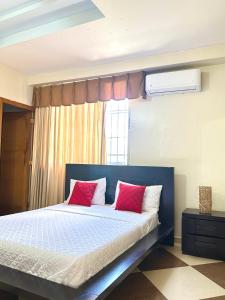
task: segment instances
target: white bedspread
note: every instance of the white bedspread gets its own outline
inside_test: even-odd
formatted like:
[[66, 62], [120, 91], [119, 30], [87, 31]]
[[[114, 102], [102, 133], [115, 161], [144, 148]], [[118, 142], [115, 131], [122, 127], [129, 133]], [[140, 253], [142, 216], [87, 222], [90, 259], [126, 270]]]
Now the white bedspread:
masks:
[[46, 208], [17, 214], [0, 217], [0, 264], [13, 268], [53, 281], [76, 288], [94, 275], [158, 225], [158, 216], [156, 211], [154, 210], [140, 214], [116, 211], [109, 206], [102, 206], [94, 205], [90, 207], [86, 207], [73, 205], [60, 204]]

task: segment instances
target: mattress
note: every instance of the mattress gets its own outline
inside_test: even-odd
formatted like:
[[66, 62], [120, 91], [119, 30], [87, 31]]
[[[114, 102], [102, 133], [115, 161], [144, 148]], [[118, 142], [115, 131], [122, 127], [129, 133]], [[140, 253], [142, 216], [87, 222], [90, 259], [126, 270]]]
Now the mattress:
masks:
[[37, 210], [0, 217], [0, 264], [12, 268], [62, 284], [76, 288], [93, 276], [134, 244], [158, 225], [158, 215], [156, 210], [139, 214], [114, 210], [111, 206], [104, 206], [94, 205], [90, 207], [86, 207], [74, 205], [61, 204]]

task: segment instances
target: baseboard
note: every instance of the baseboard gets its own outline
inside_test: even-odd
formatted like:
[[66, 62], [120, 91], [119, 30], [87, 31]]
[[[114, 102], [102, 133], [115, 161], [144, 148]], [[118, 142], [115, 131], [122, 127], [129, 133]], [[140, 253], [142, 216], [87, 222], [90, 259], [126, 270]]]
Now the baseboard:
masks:
[[175, 247], [179, 247], [180, 249], [181, 245], [181, 236], [175, 236], [174, 239], [174, 245]]

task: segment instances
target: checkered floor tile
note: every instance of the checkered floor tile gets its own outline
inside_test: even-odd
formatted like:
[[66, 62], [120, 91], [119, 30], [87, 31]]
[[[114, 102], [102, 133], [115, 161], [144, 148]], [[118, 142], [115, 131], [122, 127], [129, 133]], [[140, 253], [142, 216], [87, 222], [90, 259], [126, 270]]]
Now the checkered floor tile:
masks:
[[204, 300], [208, 299], [215, 300], [225, 300], [225, 262], [223, 262], [185, 255], [183, 255], [179, 247], [161, 247], [156, 249], [142, 262], [137, 270], [126, 278], [107, 298], [107, 300], [193, 300]]

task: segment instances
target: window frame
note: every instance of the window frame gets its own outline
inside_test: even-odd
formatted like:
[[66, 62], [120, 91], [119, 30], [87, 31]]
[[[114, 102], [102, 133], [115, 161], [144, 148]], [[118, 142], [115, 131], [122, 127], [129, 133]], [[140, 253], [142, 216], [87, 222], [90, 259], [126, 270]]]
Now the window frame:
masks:
[[[127, 151], [125, 154], [126, 155], [119, 154], [118, 156], [118, 152], [117, 150], [117, 154], [111, 154], [108, 156], [117, 156], [115, 157], [121, 156], [125, 156], [126, 158], [126, 162], [121, 163], [117, 162], [113, 163], [108, 161], [107, 146], [107, 140], [109, 139], [118, 138], [116, 139], [123, 138], [123, 137], [118, 136], [118, 135], [114, 137], [112, 135], [109, 137], [107, 137], [106, 128], [107, 105], [108, 103], [106, 104], [105, 113], [105, 122], [104, 120], [105, 126], [105, 132], [106, 150], [106, 164], [109, 165], [118, 165], [120, 166], [125, 165], [123, 166], [129, 165], [130, 159], [130, 118], [130, 108], [129, 101], [128, 99], [120, 100], [113, 100], [113, 99], [109, 101], [113, 101], [118, 103], [121, 101], [127, 101], [127, 108], [126, 110], [120, 109], [122, 110], [117, 109], [117, 111], [115, 108], [115, 112], [111, 111], [110, 115], [115, 114], [117, 114], [125, 112], [127, 112], [128, 123], [127, 124], [127, 143], [126, 147]], [[117, 147], [118, 149], [118, 145], [117, 143]]]

